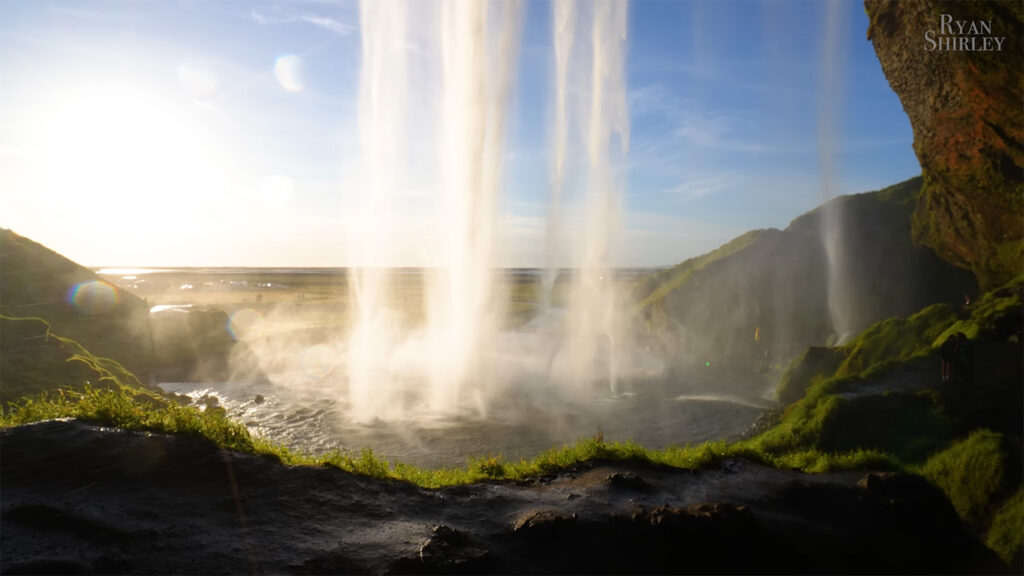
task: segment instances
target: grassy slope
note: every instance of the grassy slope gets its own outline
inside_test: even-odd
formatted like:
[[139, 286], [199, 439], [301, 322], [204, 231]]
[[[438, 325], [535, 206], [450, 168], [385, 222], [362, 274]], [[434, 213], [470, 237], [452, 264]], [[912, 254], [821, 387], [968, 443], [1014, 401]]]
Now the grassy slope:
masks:
[[115, 358], [136, 372], [145, 371], [152, 363], [148, 308], [144, 301], [129, 293], [113, 288], [117, 296], [116, 303], [108, 310], [94, 310], [90, 313], [74, 305], [69, 298], [75, 285], [102, 280], [91, 271], [39, 244], [6, 229], [0, 230], [0, 313], [12, 317], [32, 317], [43, 318], [60, 334], [74, 339], [102, 356]]
[[[1024, 481], [1020, 432], [1024, 405], [1021, 387], [1021, 334], [1023, 277], [985, 295], [966, 311], [955, 311], [944, 305], [931, 306], [905, 319], [893, 318], [874, 325], [844, 347], [813, 349], [789, 366], [780, 389], [781, 398], [797, 398], [774, 428], [744, 443], [756, 452], [782, 454], [800, 450], [838, 451], [877, 450], [897, 458], [901, 466], [923, 475], [946, 492], [964, 521], [1010, 564], [1020, 567], [1024, 541], [1021, 492]], [[975, 382], [969, 387], [962, 384], [942, 385], [938, 376], [937, 349], [949, 334], [958, 332], [969, 335], [975, 347]], [[865, 387], [904, 383], [913, 379], [912, 391], [877, 394], [856, 394]]]
[[818, 348], [810, 349], [788, 367], [781, 380], [776, 397], [788, 403], [800, 399], [812, 384], [848, 377], [855, 377], [870, 371], [876, 374], [897, 363], [926, 358], [936, 358], [939, 346], [952, 334], [962, 332], [973, 340], [986, 333], [1001, 331], [1000, 323], [1005, 322], [1008, 314], [1021, 308], [1020, 278], [999, 290], [989, 292], [971, 306], [968, 313], [960, 312], [945, 304], [932, 305], [906, 318], [889, 318], [874, 325], [846, 345], [827, 349]]
[[689, 259], [673, 267], [648, 276], [638, 283], [633, 292], [634, 297], [638, 302], [637, 307], [641, 310], [655, 305], [666, 297], [670, 293], [685, 284], [695, 272], [704, 269], [707, 265], [732, 255], [743, 250], [754, 243], [766, 231], [762, 230], [749, 231], [707, 254]]
[[[958, 302], [964, 293], [976, 294], [977, 286], [968, 273], [938, 259], [931, 251], [912, 245], [909, 222], [920, 190], [921, 178], [914, 178], [878, 191], [841, 197], [798, 217], [783, 231], [769, 229], [749, 232], [708, 254], [688, 261], [638, 282], [633, 291], [638, 323], [655, 342], [666, 343], [669, 356], [683, 347], [691, 356], [729, 362], [784, 363], [809, 346], [840, 336], [837, 331], [855, 334], [886, 318], [909, 315], [936, 302]], [[833, 324], [831, 297], [840, 298], [847, 317], [840, 327]], [[825, 248], [826, 236], [835, 237], [836, 253], [831, 255]]]
[[[638, 309], [643, 310], [657, 305], [673, 292], [681, 288], [698, 272], [713, 263], [737, 254], [759, 242], [763, 242], [772, 232], [779, 233], [778, 229], [748, 231], [709, 253], [689, 259], [673, 267], [651, 275], [638, 283], [633, 292], [634, 299], [638, 302]], [[867, 209], [873, 215], [896, 211], [901, 206], [906, 210], [915, 199], [920, 185], [920, 178], [914, 178], [882, 190], [838, 198], [832, 202], [842, 204], [854, 203], [873, 206]], [[797, 236], [816, 232], [824, 207], [819, 207], [794, 219], [790, 225], [783, 233], [789, 235]]]

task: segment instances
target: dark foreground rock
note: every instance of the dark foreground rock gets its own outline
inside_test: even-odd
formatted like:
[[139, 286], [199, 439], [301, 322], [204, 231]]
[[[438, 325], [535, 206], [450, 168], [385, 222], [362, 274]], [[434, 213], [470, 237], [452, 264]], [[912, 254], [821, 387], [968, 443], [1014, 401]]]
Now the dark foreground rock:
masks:
[[720, 469], [692, 472], [638, 464], [593, 463], [534, 483], [487, 483], [436, 490], [354, 476], [334, 469], [285, 467], [271, 459], [222, 451], [202, 440], [103, 429], [76, 422], [54, 421], [2, 431], [0, 457], [2, 484], [0, 571], [6, 574], [29, 573], [596, 573], [650, 572], [695, 573], [821, 573], [825, 572], [950, 573], [1001, 571], [997, 557], [964, 534], [954, 511], [939, 491], [917, 476], [852, 473], [813, 476], [731, 460]]

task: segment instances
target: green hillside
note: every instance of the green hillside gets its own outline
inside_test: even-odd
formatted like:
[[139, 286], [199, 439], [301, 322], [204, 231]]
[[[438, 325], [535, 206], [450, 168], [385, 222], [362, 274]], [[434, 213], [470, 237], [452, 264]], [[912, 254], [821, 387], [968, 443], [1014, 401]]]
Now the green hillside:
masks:
[[[786, 230], [759, 230], [746, 233], [714, 251], [647, 278], [633, 292], [642, 329], [669, 352], [702, 358], [759, 363], [773, 363], [799, 355], [806, 347], [848, 338], [885, 318], [908, 315], [934, 303], [957, 303], [967, 294], [977, 294], [977, 285], [970, 273], [946, 263], [928, 249], [915, 246], [911, 238], [911, 220], [922, 178], [915, 178], [879, 191], [841, 197], [795, 219]], [[832, 305], [839, 306], [851, 323], [841, 328], [832, 323]], [[837, 251], [831, 261], [825, 247], [825, 234], [835, 234]], [[830, 300], [835, 293], [842, 297], [837, 303]]]
[[10, 317], [34, 317], [44, 319], [55, 332], [78, 341], [100, 356], [114, 358], [137, 373], [144, 373], [152, 369], [153, 361], [148, 308], [141, 299], [104, 282], [92, 271], [31, 240], [6, 229], [0, 229], [0, 314]]

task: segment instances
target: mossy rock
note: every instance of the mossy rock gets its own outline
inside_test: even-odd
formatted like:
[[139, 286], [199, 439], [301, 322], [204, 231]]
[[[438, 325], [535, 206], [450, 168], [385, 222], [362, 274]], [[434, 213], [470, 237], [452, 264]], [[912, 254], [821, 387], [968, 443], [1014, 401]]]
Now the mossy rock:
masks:
[[845, 350], [841, 348], [815, 346], [808, 348], [804, 354], [792, 362], [782, 376], [779, 386], [776, 391], [776, 397], [780, 402], [791, 403], [796, 401], [803, 397], [810, 386], [816, 381], [834, 374], [847, 358]]
[[[868, 33], [889, 83], [900, 99], [913, 127], [915, 150], [924, 174], [922, 194], [913, 216], [914, 240], [935, 249], [945, 260], [974, 271], [983, 289], [993, 288], [1020, 274], [1024, 266], [1024, 117], [1024, 81], [1020, 71], [1024, 68], [1024, 5], [1015, 0], [992, 0], [984, 2], [865, 0], [870, 25]], [[925, 32], [938, 29], [943, 13], [959, 21], [981, 21], [991, 23], [992, 35], [1005, 39], [1001, 50], [964, 52], [925, 50]]]
[[973, 432], [967, 438], [953, 444], [947, 449], [932, 456], [921, 468], [921, 473], [946, 493], [957, 512], [965, 521], [975, 524], [983, 524], [992, 517], [1000, 500], [1012, 494], [1020, 484], [1020, 458], [1012, 454], [1014, 446], [1005, 436], [982, 428]]

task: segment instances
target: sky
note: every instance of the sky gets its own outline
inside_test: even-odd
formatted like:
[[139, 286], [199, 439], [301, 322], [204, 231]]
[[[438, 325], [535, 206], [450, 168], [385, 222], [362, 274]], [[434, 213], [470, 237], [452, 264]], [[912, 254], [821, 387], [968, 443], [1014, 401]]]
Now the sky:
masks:
[[[360, 223], [356, 211], [365, 156], [359, 136], [359, 91], [362, 44], [359, 2], [346, 0], [210, 1], [90, 1], [6, 0], [0, 3], [0, 224], [88, 266], [345, 266], [347, 243]], [[753, 228], [781, 227], [834, 195], [876, 190], [919, 174], [909, 122], [866, 37], [868, 20], [860, 2], [635, 0], [628, 5], [624, 88], [629, 109], [629, 148], [617, 167], [624, 211], [614, 240], [616, 265], [667, 266], [708, 251]], [[554, 69], [551, 4], [541, 0], [521, 2], [521, 19], [504, 137], [497, 239], [502, 266], [538, 266], [543, 263], [545, 223], [550, 198]], [[399, 183], [398, 265], [429, 264], [421, 237], [430, 233], [436, 159], [423, 89], [437, 80], [425, 62], [437, 61], [425, 39], [437, 35], [434, 0], [413, 2], [408, 14], [409, 114], [402, 126], [412, 144], [394, 168]], [[569, 189], [564, 214], [570, 224], [583, 216], [571, 200], [584, 192]], [[575, 235], [565, 233], [564, 264], [571, 264]], [[586, 38], [590, 25], [584, 22], [576, 34]]]

